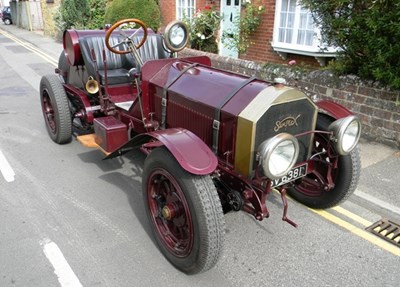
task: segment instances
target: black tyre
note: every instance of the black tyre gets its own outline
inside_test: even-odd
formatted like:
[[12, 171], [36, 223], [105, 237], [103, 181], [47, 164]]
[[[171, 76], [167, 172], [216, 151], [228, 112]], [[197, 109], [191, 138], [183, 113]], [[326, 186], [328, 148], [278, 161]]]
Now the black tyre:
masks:
[[60, 54], [58, 62], [58, 68], [61, 72], [61, 75], [64, 80], [64, 83], [68, 82], [67, 81], [67, 76], [66, 76], [68, 73], [69, 67], [66, 56], [64, 51], [63, 50]]
[[[326, 134], [315, 134], [313, 150], [313, 154], [320, 153], [316, 158], [316, 167], [314, 172], [297, 181], [294, 188], [289, 189], [288, 192], [294, 199], [310, 207], [320, 209], [332, 207], [339, 204], [348, 198], [354, 191], [358, 183], [361, 167], [359, 151], [357, 147], [347, 155], [343, 156], [337, 155], [331, 142]], [[320, 114], [317, 121], [317, 130], [327, 131], [330, 124], [333, 120], [327, 116]], [[334, 186], [329, 188], [328, 181], [330, 176]], [[337, 159], [337, 166], [334, 164]]]
[[5, 24], [8, 25], [12, 24], [12, 23], [11, 19], [7, 18], [5, 18], [4, 21]]
[[183, 169], [167, 149], [163, 148], [157, 148], [151, 152], [144, 164], [142, 186], [146, 212], [156, 241], [161, 252], [176, 268], [188, 274], [200, 273], [208, 270], [215, 265], [222, 251], [224, 235], [225, 222], [220, 201], [215, 186], [209, 176], [198, 176], [190, 174]]
[[48, 75], [42, 77], [40, 84], [40, 97], [43, 115], [45, 120], [47, 130], [50, 137], [53, 141], [59, 144], [63, 144], [68, 142], [71, 140], [72, 132], [72, 128], [71, 115], [67, 95], [59, 78], [55, 75]]

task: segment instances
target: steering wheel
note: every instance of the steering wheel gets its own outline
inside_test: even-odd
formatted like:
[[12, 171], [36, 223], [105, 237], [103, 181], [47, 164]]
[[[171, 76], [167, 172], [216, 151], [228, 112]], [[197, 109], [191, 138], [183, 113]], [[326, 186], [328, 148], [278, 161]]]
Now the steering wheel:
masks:
[[[123, 44], [127, 45], [129, 48], [129, 42], [133, 43], [132, 41], [134, 36], [138, 33], [141, 27], [143, 31], [143, 37], [138, 45], [134, 45], [136, 49], [140, 48], [143, 45], [147, 38], [147, 28], [143, 21], [133, 18], [128, 19], [124, 19], [119, 21], [114, 24], [107, 30], [105, 38], [105, 43], [107, 48], [112, 52], [118, 54], [126, 54], [132, 52], [129, 50], [120, 50], [114, 49]], [[125, 33], [124, 29], [121, 29], [121, 25], [131, 23], [135, 23], [135, 28], [137, 24], [140, 27], [134, 31], [130, 36]], [[116, 30], [118, 30], [120, 35], [122, 35], [125, 39], [115, 44], [111, 45], [109, 41], [111, 34]]]

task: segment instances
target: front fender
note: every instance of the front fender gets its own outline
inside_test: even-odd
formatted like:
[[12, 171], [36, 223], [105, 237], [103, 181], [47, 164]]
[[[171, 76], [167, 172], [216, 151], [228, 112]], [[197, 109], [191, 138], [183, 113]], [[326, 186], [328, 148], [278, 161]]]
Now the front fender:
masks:
[[188, 130], [180, 128], [172, 128], [170, 129], [160, 130], [137, 135], [121, 147], [109, 154], [105, 159], [113, 158], [123, 154], [135, 148], [138, 148], [147, 143], [152, 139], [155, 139], [162, 143], [172, 154], [181, 166], [184, 169], [190, 173], [198, 175], [204, 175], [209, 174], [215, 170], [218, 164], [218, 160], [216, 156], [204, 142], [193, 133]]
[[218, 159], [208, 146], [199, 138], [193, 133], [188, 130], [179, 128], [161, 130], [148, 133], [149, 135], [158, 140], [170, 151], [181, 166], [183, 168], [190, 173], [200, 175], [210, 174], [212, 172], [216, 169], [218, 163]]
[[325, 112], [326, 113], [336, 119], [343, 118], [353, 114], [353, 113], [343, 106], [337, 103], [325, 100], [322, 100], [315, 103], [321, 111]]

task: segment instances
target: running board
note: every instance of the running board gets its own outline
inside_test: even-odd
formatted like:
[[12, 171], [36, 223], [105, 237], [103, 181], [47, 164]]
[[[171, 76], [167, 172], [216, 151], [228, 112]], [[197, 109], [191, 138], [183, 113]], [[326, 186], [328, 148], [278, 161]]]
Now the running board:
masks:
[[94, 134], [88, 134], [86, 135], [81, 135], [76, 137], [76, 138], [83, 146], [91, 148], [96, 148], [100, 150], [101, 152], [107, 156], [110, 154], [110, 153], [104, 150], [101, 146], [96, 143], [96, 135]]

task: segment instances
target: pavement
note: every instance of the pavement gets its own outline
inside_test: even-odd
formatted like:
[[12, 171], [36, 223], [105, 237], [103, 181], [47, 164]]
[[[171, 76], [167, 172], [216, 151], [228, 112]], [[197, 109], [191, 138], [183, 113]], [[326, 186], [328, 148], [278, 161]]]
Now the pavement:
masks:
[[[378, 208], [382, 209], [383, 213], [388, 212], [392, 215], [394, 213], [396, 218], [400, 218], [400, 150], [394, 148], [386, 145], [361, 138], [359, 146], [361, 154], [362, 170], [359, 184], [352, 198], [356, 200], [360, 200], [374, 208]], [[36, 32], [29, 31], [19, 28], [14, 25], [6, 25], [0, 22], [0, 32], [6, 32], [23, 41], [31, 44], [37, 48], [43, 51], [57, 62], [63, 47], [62, 43], [50, 38], [46, 37], [40, 32]]]

